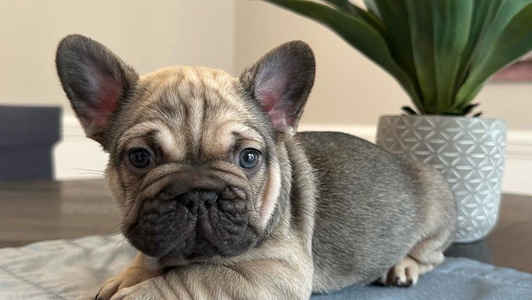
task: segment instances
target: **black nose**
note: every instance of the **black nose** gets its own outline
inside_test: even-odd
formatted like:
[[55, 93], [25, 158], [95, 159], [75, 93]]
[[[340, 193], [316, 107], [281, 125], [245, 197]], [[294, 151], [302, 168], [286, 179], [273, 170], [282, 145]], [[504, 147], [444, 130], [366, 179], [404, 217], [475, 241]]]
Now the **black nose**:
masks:
[[216, 192], [209, 190], [193, 190], [188, 192], [181, 194], [176, 197], [176, 200], [185, 205], [189, 207], [198, 204], [202, 204], [211, 205], [215, 203], [219, 196]]

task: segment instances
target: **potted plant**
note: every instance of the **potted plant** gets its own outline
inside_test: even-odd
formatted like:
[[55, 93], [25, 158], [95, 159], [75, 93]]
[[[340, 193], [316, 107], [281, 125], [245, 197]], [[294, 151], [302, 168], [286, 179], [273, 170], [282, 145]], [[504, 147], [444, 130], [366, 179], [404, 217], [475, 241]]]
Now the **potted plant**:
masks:
[[322, 3], [298, 0], [265, 0], [320, 22], [334, 31], [346, 41], [393, 76], [409, 96], [413, 106], [402, 107], [404, 115], [384, 116], [379, 119], [377, 144], [394, 153], [404, 154], [431, 164], [445, 176], [453, 191], [459, 208], [459, 230], [454, 241], [469, 242], [480, 240], [489, 233], [497, 221], [505, 153], [505, 121], [480, 118], [480, 113], [475, 111], [479, 104], [472, 102], [482, 87], [496, 72], [532, 50], [532, 0], [364, 0], [366, 10], [346, 0], [327, 0]]

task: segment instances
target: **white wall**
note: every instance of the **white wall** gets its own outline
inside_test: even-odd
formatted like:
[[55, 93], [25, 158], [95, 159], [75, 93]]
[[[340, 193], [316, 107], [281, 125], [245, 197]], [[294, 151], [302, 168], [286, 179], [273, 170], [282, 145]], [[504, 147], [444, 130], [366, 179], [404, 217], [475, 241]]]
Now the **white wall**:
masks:
[[57, 104], [68, 105], [56, 74], [54, 62], [56, 47], [61, 38], [71, 33], [80, 33], [96, 39], [110, 48], [129, 64], [133, 66], [142, 74], [170, 65], [206, 65], [223, 69], [232, 72], [234, 67], [235, 25], [235, 2], [231, 0], [156, 0], [152, 1], [134, 0], [48, 0], [44, 1], [24, 0], [0, 0], [0, 104]]

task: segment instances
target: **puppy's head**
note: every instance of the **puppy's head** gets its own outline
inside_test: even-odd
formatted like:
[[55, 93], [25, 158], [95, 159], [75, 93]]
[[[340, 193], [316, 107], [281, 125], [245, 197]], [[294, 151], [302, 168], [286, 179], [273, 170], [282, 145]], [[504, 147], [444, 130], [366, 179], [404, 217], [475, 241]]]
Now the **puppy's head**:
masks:
[[106, 175], [113, 197], [121, 209], [123, 217], [123, 233], [135, 247], [149, 256], [180, 258], [195, 260], [215, 256], [233, 256], [255, 246], [268, 235], [279, 219], [283, 201], [288, 201], [291, 171], [284, 144], [294, 133], [314, 79], [314, 59], [310, 48], [302, 42], [286, 43], [267, 54], [238, 78], [234, 78], [219, 70], [188, 67], [172, 67], [139, 77], [135, 71], [104, 46], [86, 37], [73, 35], [65, 38], [58, 47], [56, 62], [61, 83], [87, 135], [101, 144], [110, 156]]

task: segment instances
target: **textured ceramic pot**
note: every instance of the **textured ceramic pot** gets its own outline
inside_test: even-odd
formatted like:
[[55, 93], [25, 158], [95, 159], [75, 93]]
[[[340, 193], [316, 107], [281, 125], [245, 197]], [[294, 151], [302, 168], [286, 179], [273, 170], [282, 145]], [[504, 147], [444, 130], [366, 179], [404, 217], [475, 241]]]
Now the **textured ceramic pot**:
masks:
[[405, 154], [417, 160], [430, 164], [442, 173], [451, 187], [458, 206], [458, 231], [455, 237], [455, 242], [473, 242], [484, 238], [493, 228], [497, 221], [499, 213], [502, 177], [504, 168], [506, 141], [506, 123], [502, 120], [474, 118], [437, 116], [405, 116], [382, 116], [379, 120], [377, 136], [377, 144], [393, 153], [400, 154]]

